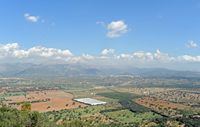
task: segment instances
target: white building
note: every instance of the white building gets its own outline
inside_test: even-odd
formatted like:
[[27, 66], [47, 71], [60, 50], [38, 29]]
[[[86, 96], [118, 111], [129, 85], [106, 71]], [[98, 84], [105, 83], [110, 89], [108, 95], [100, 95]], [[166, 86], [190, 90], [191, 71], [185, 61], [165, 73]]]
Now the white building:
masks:
[[94, 105], [99, 105], [106, 104], [106, 102], [100, 101], [95, 99], [89, 98], [80, 98], [78, 99], [74, 99], [74, 100], [85, 104]]

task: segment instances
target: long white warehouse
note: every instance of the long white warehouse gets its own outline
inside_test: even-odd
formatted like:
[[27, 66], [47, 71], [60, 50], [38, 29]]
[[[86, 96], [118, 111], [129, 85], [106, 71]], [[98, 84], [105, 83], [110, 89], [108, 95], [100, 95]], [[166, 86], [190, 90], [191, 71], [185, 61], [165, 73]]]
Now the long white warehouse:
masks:
[[106, 102], [100, 101], [95, 99], [89, 98], [80, 98], [78, 99], [74, 99], [74, 100], [85, 104], [94, 105], [99, 105], [106, 104]]

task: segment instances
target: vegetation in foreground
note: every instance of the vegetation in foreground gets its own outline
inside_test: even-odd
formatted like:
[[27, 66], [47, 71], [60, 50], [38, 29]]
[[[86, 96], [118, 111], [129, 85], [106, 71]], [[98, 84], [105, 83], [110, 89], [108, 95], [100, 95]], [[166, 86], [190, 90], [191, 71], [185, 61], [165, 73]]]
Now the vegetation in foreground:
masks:
[[49, 121], [47, 117], [43, 114], [41, 114], [37, 112], [31, 112], [27, 110], [20, 111], [16, 109], [14, 109], [7, 107], [4, 106], [0, 108], [0, 127], [54, 127], [55, 125], [55, 124]]
[[[109, 123], [110, 124], [103, 123], [99, 121], [95, 121], [91, 118], [92, 119], [84, 119], [86, 120], [80, 119], [66, 120], [61, 123], [63, 124], [56, 123], [49, 120], [46, 114], [44, 114], [36, 112], [32, 112], [27, 110], [25, 111], [21, 111], [7, 107], [4, 106], [0, 108], [0, 127], [116, 127], [129, 126], [128, 124], [124, 123], [125, 124]], [[145, 121], [139, 125], [134, 125], [133, 123], [133, 127], [163, 127], [157, 123], [152, 121], [152, 122]], [[170, 125], [171, 124], [172, 125], [168, 127], [179, 127], [179, 123], [174, 121], [168, 121], [166, 124]], [[149, 118], [153, 115], [151, 114], [143, 114]], [[114, 118], [116, 114], [108, 114], [110, 115]], [[127, 110], [125, 110], [122, 114], [126, 115]], [[162, 126], [164, 127], [166, 125]], [[130, 116], [133, 117], [135, 116]], [[98, 117], [93, 117], [96, 118]], [[139, 117], [138, 120], [140, 119]]]

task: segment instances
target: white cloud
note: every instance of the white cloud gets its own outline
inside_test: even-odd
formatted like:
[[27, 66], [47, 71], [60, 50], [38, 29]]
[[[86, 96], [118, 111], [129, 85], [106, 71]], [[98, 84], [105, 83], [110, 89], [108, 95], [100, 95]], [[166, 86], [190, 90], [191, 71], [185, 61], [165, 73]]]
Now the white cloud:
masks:
[[130, 54], [123, 54], [125, 53], [119, 55], [115, 58], [120, 59], [130, 59], [134, 57]]
[[35, 23], [39, 21], [40, 17], [38, 16], [30, 15], [29, 13], [25, 13], [24, 16], [24, 18], [28, 21]]
[[16, 43], [12, 43], [10, 44], [9, 42], [8, 44], [2, 45], [0, 45], [0, 58], [12, 55], [13, 52], [18, 49], [19, 45]]
[[24, 49], [20, 49], [19, 45], [16, 43], [8, 43], [10, 44], [0, 45], [0, 58], [15, 58], [17, 59], [28, 58], [26, 59], [39, 57], [42, 58], [59, 59], [61, 59], [66, 60], [74, 55], [68, 50], [64, 50], [53, 48], [48, 48], [40, 46], [33, 47], [29, 49], [25, 50]]
[[104, 49], [101, 51], [101, 55], [109, 55], [114, 54], [115, 50], [113, 49]]
[[13, 56], [17, 58], [21, 58], [28, 57], [29, 53], [27, 51], [23, 50], [16, 50], [14, 51], [13, 52]]
[[122, 66], [127, 67], [127, 66], [148, 67], [165, 67], [174, 66], [178, 68], [182, 66], [178, 65], [182, 65], [183, 68], [185, 63], [189, 65], [192, 63], [199, 64], [200, 64], [200, 55], [190, 55], [170, 56], [169, 54], [161, 52], [160, 50], [155, 50], [157, 51], [153, 52], [138, 51], [130, 53], [126, 53], [116, 54], [114, 49], [103, 49], [100, 53], [99, 55], [93, 56], [89, 54], [84, 54], [76, 56], [71, 53], [71, 51], [67, 49], [50, 48], [41, 46], [35, 46], [31, 48], [27, 49], [24, 49], [20, 47], [18, 43], [9, 43], [7, 44], [0, 44], [0, 63], [3, 62], [12, 62], [16, 61], [34, 63], [80, 63], [89, 64], [95, 66], [114, 66], [118, 67]]
[[34, 47], [27, 50], [28, 54], [34, 56], [49, 57], [53, 57], [57, 58], [55, 57], [59, 58], [60, 56], [60, 58], [67, 57], [71, 57], [72, 55], [72, 53], [68, 50], [64, 50], [52, 48], [48, 48], [39, 46], [35, 47]]
[[153, 53], [151, 52], [138, 51], [131, 54], [124, 54], [124, 53], [117, 56], [118, 59], [124, 59], [143, 62], [148, 62], [152, 61], [156, 62], [160, 61], [161, 62], [166, 62], [173, 61], [175, 58], [171, 56], [168, 55], [168, 54], [160, 52], [160, 50], [155, 50], [157, 51]]
[[87, 60], [93, 60], [94, 58], [94, 56], [87, 54], [83, 54], [82, 57]]
[[116, 21], [113, 21], [107, 25], [107, 31], [108, 29], [107, 36], [107, 37], [112, 38], [119, 37], [126, 33], [128, 30], [128, 26], [124, 21], [120, 20]]
[[188, 43], [186, 45], [187, 48], [197, 48], [198, 46], [199, 45], [192, 40], [188, 41]]
[[194, 56], [186, 55], [182, 55], [184, 56], [180, 56], [179, 59], [180, 59], [187, 62], [200, 62], [200, 56]]

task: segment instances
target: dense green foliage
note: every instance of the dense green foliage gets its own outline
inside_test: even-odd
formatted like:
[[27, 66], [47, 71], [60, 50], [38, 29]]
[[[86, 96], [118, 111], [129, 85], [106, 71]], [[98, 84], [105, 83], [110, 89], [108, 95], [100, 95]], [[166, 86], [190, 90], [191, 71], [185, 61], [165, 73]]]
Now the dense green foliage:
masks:
[[112, 112], [108, 112], [104, 114], [107, 115], [111, 118], [115, 120], [120, 122], [121, 123], [131, 123], [137, 125], [142, 123], [143, 121], [148, 120], [148, 121], [151, 120], [159, 118], [163, 118], [161, 116], [151, 112], [139, 113], [134, 113], [126, 109], [125, 110], [121, 110]]
[[1, 107], [0, 110], [0, 127], [53, 127], [56, 125], [54, 124], [48, 120], [46, 116], [37, 112], [21, 111], [7, 107]]
[[128, 109], [133, 112], [148, 112], [151, 110], [148, 108], [138, 104], [131, 100], [126, 99], [128, 100], [122, 99], [124, 100], [119, 100], [119, 102], [123, 107]]
[[[114, 125], [102, 123], [97, 121], [92, 120], [84, 120], [79, 118], [81, 117], [77, 116], [71, 117], [71, 119], [66, 119], [67, 116], [64, 116], [63, 119], [61, 117], [56, 119], [55, 121], [50, 120], [47, 114], [40, 113], [36, 112], [26, 111], [19, 111], [19, 110], [3, 106], [3, 107], [0, 108], [0, 127], [113, 127], [117, 127], [117, 125], [113, 124]], [[92, 110], [87, 109], [86, 108], [87, 112], [82, 111], [82, 113], [86, 114], [89, 113], [94, 113], [98, 111], [102, 108], [100, 106], [100, 108], [96, 110], [90, 109]], [[57, 120], [59, 121], [59, 119], [63, 120], [62, 123], [63, 124], [56, 124]], [[58, 113], [62, 115], [64, 114], [57, 112], [55, 112], [55, 115], [59, 115], [56, 113]], [[68, 112], [70, 110], [63, 110], [64, 113], [64, 111]], [[67, 113], [66, 113], [66, 115], [71, 115]], [[80, 110], [77, 111], [77, 112], [78, 113]]]
[[148, 112], [151, 110], [147, 108], [134, 102], [133, 99], [139, 98], [140, 96], [135, 94], [122, 92], [107, 92], [105, 93], [99, 93], [98, 95], [114, 99], [117, 99], [120, 104], [125, 108], [126, 108], [134, 112]]
[[75, 119], [80, 119], [81, 116], [90, 116], [88, 115], [94, 114], [106, 109], [109, 109], [109, 107], [105, 107], [105, 106], [100, 105], [98, 106], [90, 106], [82, 108], [74, 109], [70, 110], [66, 110], [54, 111], [48, 112], [46, 113], [50, 120], [53, 121], [57, 121], [61, 119], [62, 120], [67, 120], [69, 121]]
[[115, 99], [121, 100], [126, 99], [133, 99], [138, 98], [141, 96], [134, 94], [122, 92], [107, 92], [105, 93], [100, 93], [96, 94], [98, 95], [110, 98]]

